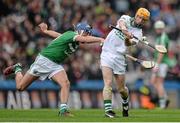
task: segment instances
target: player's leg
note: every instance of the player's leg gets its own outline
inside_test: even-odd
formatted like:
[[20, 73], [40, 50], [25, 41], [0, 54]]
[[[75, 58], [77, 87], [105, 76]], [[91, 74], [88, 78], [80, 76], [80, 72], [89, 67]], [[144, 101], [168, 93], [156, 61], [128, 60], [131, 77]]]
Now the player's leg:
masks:
[[124, 117], [128, 117], [129, 103], [129, 92], [127, 86], [126, 88], [125, 77], [126, 67], [125, 56], [123, 55], [119, 55], [115, 58], [117, 59], [114, 59], [114, 68], [113, 72], [115, 76], [116, 84], [117, 82], [117, 88], [121, 96], [122, 100], [122, 107], [123, 109], [122, 114]]
[[159, 69], [157, 73], [153, 73], [151, 80], [152, 85], [153, 85], [157, 92], [159, 99], [159, 104], [160, 108], [166, 108], [168, 106], [169, 102], [169, 100], [167, 98], [167, 93], [164, 87], [164, 78], [166, 77], [167, 71], [168, 68], [166, 64], [160, 64]]
[[115, 74], [116, 84], [117, 82], [117, 88], [121, 96], [122, 100], [122, 104], [123, 112], [122, 113], [124, 117], [128, 117], [129, 103], [129, 92], [127, 86], [126, 88], [125, 79], [125, 75], [123, 74], [121, 75]]
[[110, 117], [115, 117], [115, 114], [112, 110], [112, 85], [113, 73], [111, 68], [104, 66], [102, 66], [102, 72], [104, 83], [103, 94], [104, 104], [105, 112], [105, 116]]
[[68, 110], [67, 104], [68, 100], [70, 87], [70, 83], [67, 76], [66, 72], [63, 70], [62, 70], [58, 72], [51, 77], [51, 79], [58, 83], [61, 88], [60, 95], [60, 99], [61, 103], [60, 106], [60, 110], [59, 112], [61, 116], [73, 116]]
[[[156, 94], [157, 94], [157, 95], [159, 99], [158, 93], [157, 89], [158, 91], [157, 87], [158, 89], [157, 84], [157, 78], [156, 73], [152, 73], [150, 80], [150, 82], [154, 89]], [[159, 103], [158, 102], [158, 104], [159, 104]]]
[[21, 91], [22, 91], [28, 87], [28, 85], [29, 85], [35, 80], [39, 78], [36, 76], [34, 76], [28, 73], [28, 72], [23, 76], [22, 72], [22, 68], [21, 64], [17, 63], [17, 64], [7, 67], [4, 71], [4, 74], [7, 75], [14, 73], [15, 73], [16, 88]]
[[25, 90], [31, 83], [39, 78], [39, 77], [32, 75], [27, 72], [25, 72], [27, 73], [23, 76], [21, 72], [17, 72], [15, 77], [16, 83], [16, 88], [21, 91]]
[[165, 108], [166, 107], [166, 103], [167, 95], [165, 90], [164, 87], [163, 83], [164, 79], [160, 77], [156, 76], [157, 77], [152, 77], [151, 82], [155, 89], [156, 89], [158, 96], [159, 100], [158, 104], [159, 103], [160, 108]]
[[155, 87], [157, 91], [159, 99], [159, 107], [162, 108], [166, 108], [167, 99], [167, 95], [166, 91], [164, 87], [164, 78], [160, 77], [157, 77], [156, 80], [156, 86]]

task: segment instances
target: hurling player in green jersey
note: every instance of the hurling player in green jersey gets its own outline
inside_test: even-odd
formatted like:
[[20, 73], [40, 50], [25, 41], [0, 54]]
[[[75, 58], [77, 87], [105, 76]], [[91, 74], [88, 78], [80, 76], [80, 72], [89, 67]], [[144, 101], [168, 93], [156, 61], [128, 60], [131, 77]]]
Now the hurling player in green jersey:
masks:
[[59, 33], [48, 29], [47, 25], [45, 23], [41, 23], [39, 26], [42, 32], [54, 38], [55, 38], [47, 47], [42, 50], [36, 58], [34, 62], [30, 67], [30, 69], [23, 76], [22, 72], [22, 67], [20, 63], [7, 67], [4, 71], [4, 74], [7, 75], [14, 73], [15, 73], [16, 87], [18, 90], [22, 91], [26, 89], [32, 82], [38, 79], [43, 80], [47, 78], [51, 79], [58, 83], [58, 84], [61, 88], [60, 93], [61, 106], [60, 104], [59, 112], [60, 116], [72, 116], [72, 114], [68, 111], [67, 104], [69, 93], [70, 83], [66, 73], [62, 65], [61, 65], [64, 60], [78, 49], [80, 43], [100, 43], [104, 42], [104, 39], [102, 38], [91, 36], [92, 32], [92, 28], [86, 23], [80, 23], [75, 26], [75, 31], [67, 31], [62, 34]]
[[[164, 80], [166, 76], [168, 69], [169, 64], [170, 66], [170, 60], [167, 54], [158, 53], [157, 50], [154, 55], [155, 60], [156, 64], [152, 71], [153, 73], [152, 72], [151, 82], [155, 89], [156, 89], [159, 99], [159, 107], [163, 109], [167, 107], [169, 102], [168, 98], [167, 100], [167, 95], [166, 91], [164, 87]], [[164, 45], [168, 50], [169, 41], [169, 38], [167, 34], [165, 32], [165, 25], [163, 21], [159, 20], [155, 22], [154, 26], [157, 37], [156, 38], [156, 44], [160, 45]]]

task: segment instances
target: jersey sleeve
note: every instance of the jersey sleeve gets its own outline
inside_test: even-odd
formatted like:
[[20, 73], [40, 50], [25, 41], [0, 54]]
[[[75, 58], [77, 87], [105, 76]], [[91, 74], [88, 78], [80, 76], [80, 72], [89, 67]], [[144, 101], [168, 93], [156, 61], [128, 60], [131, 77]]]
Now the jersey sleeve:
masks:
[[144, 39], [143, 38], [143, 35], [142, 30], [141, 28], [138, 33], [134, 35], [140, 40]]
[[76, 41], [76, 37], [80, 35], [76, 34], [73, 38], [73, 41]]
[[125, 22], [126, 26], [130, 23], [130, 19], [131, 17], [127, 15], [122, 15], [117, 22], [117, 26], [119, 23], [119, 21], [121, 21]]

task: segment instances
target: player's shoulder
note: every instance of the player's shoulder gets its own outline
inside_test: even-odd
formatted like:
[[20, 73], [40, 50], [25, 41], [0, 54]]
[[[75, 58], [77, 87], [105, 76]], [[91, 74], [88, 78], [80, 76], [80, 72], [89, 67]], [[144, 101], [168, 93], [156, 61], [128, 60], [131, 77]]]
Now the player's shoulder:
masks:
[[131, 17], [128, 15], [123, 15], [120, 17], [120, 21], [121, 20], [129, 21], [132, 17]]
[[128, 27], [129, 26], [131, 25], [132, 16], [131, 18], [129, 15], [122, 15], [118, 21], [124, 21]]
[[66, 31], [62, 34], [76, 34], [76, 32], [71, 30], [67, 30], [69, 31]]
[[162, 32], [161, 38], [160, 36], [161, 40], [167, 40], [168, 42], [169, 38], [168, 34], [164, 32], [163, 34]]
[[65, 32], [61, 35], [60, 39], [65, 40], [63, 41], [68, 41], [66, 40], [70, 41], [74, 41], [75, 37], [79, 34], [75, 31], [69, 30]]
[[77, 33], [77, 32], [71, 30], [67, 30], [69, 31], [64, 32], [61, 37], [73, 37], [78, 34]]

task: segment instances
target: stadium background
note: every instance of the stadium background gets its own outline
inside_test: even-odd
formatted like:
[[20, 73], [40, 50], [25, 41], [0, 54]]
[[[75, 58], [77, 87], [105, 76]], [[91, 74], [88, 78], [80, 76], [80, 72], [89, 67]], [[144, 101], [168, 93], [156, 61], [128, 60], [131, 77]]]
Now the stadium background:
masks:
[[[150, 0], [152, 1], [144, 0], [1, 0], [0, 3], [0, 77], [0, 108], [45, 108], [43, 107], [57, 108], [58, 104], [58, 88], [50, 89], [41, 88], [41, 86], [37, 89], [32, 89], [22, 92], [14, 91], [14, 82], [12, 82], [13, 76], [6, 77], [2, 75], [2, 70], [6, 67], [17, 62], [21, 62], [25, 72], [34, 60], [38, 52], [49, 43], [52, 39], [40, 32], [37, 25], [41, 22], [46, 22], [49, 26], [49, 28], [62, 33], [67, 30], [74, 29], [72, 25], [82, 21], [86, 21], [95, 28], [95, 35], [103, 37], [106, 37], [109, 31], [108, 24], [116, 24], [117, 19], [123, 14], [128, 14], [133, 16], [139, 7], [144, 7], [151, 11], [151, 19], [144, 29], [144, 33], [150, 42], [154, 42], [154, 36], [153, 25], [155, 20], [162, 19], [167, 25], [167, 32], [171, 39], [169, 51], [169, 55], [172, 65], [169, 71], [173, 72], [180, 73], [180, 54], [179, 50], [180, 46], [180, 0]], [[77, 88], [80, 82], [88, 88], [82, 90], [72, 89], [69, 102], [70, 102], [70, 107], [77, 108], [103, 108], [103, 102], [101, 92], [101, 88], [103, 84], [102, 77], [99, 65], [99, 56], [101, 49], [101, 47], [97, 45], [91, 45], [82, 48], [72, 56], [63, 64], [68, 74], [72, 87]], [[127, 83], [131, 93], [131, 108], [152, 108], [150, 102], [145, 100], [150, 98], [156, 100], [154, 92], [149, 83], [150, 70], [144, 70], [139, 66], [133, 62], [128, 60], [127, 77]], [[169, 96], [171, 101], [170, 106], [172, 108], [180, 108], [180, 80], [179, 76], [175, 76], [168, 74], [166, 81]], [[152, 59], [152, 50], [141, 45], [136, 48], [134, 47], [130, 49], [133, 55], [140, 58], [148, 59]], [[114, 91], [113, 107], [118, 108], [120, 102], [118, 97], [118, 93]], [[38, 83], [43, 83], [46, 87], [47, 81], [37, 82]], [[147, 93], [150, 88], [151, 94]], [[143, 81], [143, 86], [139, 82]], [[2, 85], [6, 84], [6, 88]], [[100, 85], [98, 87], [92, 85]]]

